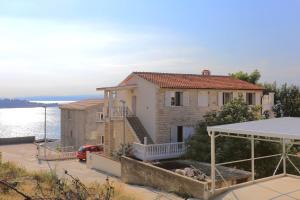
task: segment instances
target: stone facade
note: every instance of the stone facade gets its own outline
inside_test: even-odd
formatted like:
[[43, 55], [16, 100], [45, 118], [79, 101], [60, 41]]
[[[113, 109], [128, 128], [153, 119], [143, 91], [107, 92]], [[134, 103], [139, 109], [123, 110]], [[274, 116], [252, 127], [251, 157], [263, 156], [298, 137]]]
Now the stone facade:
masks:
[[[115, 151], [119, 150], [121, 146], [122, 143], [123, 145], [124, 129], [124, 121], [122, 120], [107, 120], [105, 123], [105, 133], [104, 150], [106, 155], [110, 155]], [[127, 120], [125, 122], [125, 144], [131, 144], [135, 142], [139, 142], [139, 140], [130, 126]]]
[[[181, 106], [165, 106], [165, 93], [171, 90], [165, 89], [158, 89], [156, 96], [157, 99], [156, 122], [157, 125], [155, 143], [166, 143], [170, 142], [171, 134], [171, 130], [172, 126], [177, 126], [196, 127], [199, 122], [208, 111], [218, 110], [222, 107], [218, 105], [218, 92], [233, 92], [235, 97], [237, 97], [239, 93], [244, 94], [247, 92], [251, 92], [256, 93], [258, 99], [262, 97], [262, 91], [229, 91], [207, 90], [198, 90], [194, 89], [184, 90], [172, 90], [175, 91], [179, 91], [188, 94], [188, 104]], [[198, 105], [198, 95], [200, 91], [207, 91], [208, 95], [208, 107], [202, 107]]]
[[82, 110], [77, 109], [65, 109], [61, 108], [61, 145], [64, 147], [69, 146], [73, 146], [77, 150], [81, 146], [87, 144], [100, 144], [103, 136], [104, 136], [104, 121], [97, 121], [97, 112], [102, 112], [102, 106], [98, 105], [94, 105]]
[[[122, 87], [122, 84], [116, 87], [102, 88], [104, 91], [104, 108], [107, 119], [105, 131], [107, 141], [106, 142], [107, 149], [115, 149], [122, 139], [123, 130], [115, 124], [114, 120], [110, 121], [110, 111], [123, 105], [119, 102], [126, 102], [125, 106], [135, 114], [139, 119], [154, 143], [167, 143], [182, 141], [177, 135], [178, 141], [174, 139], [178, 133], [178, 129], [182, 128], [183, 130], [184, 140], [190, 136], [199, 122], [208, 111], [218, 110], [223, 106], [221, 103], [225, 97], [222, 94], [226, 92], [232, 94], [232, 98], [236, 98], [240, 95], [242, 95], [246, 101], [247, 93], [255, 93], [255, 99], [251, 102], [256, 105], [261, 105], [262, 89], [244, 90], [232, 90], [226, 89], [222, 90], [214, 89], [188, 89], [162, 88], [155, 84], [135, 74], [133, 74], [130, 79], [126, 79], [126, 86]], [[178, 92], [183, 93], [183, 105], [177, 106], [172, 105], [167, 105], [168, 101], [166, 99], [168, 93], [174, 94], [174, 92]], [[199, 97], [201, 93], [207, 94], [207, 105], [203, 106], [199, 101]], [[135, 135], [134, 131], [132, 132], [128, 131], [134, 135]], [[115, 136], [113, 138], [113, 132]]]

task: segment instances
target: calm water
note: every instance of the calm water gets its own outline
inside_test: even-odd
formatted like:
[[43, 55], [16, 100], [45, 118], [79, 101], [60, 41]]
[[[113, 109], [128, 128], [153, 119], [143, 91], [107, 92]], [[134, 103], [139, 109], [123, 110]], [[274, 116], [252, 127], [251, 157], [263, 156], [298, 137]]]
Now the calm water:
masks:
[[[44, 137], [44, 108], [12, 108], [8, 109], [0, 109], [0, 138], [12, 137], [31, 136], [36, 136], [36, 139], [40, 139]], [[47, 138], [51, 138], [60, 139], [60, 109], [57, 107], [48, 107], [47, 110]]]

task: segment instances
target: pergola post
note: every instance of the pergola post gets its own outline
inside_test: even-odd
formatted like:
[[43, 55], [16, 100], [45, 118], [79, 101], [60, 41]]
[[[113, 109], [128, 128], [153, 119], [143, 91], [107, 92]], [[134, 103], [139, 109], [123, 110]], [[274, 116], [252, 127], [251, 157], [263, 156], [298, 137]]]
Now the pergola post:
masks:
[[286, 175], [286, 141], [283, 137], [282, 142], [282, 155], [283, 169], [283, 174]]
[[215, 165], [216, 167], [215, 160], [215, 132], [211, 132], [211, 136], [210, 134], [211, 140], [211, 191], [213, 195], [215, 191]]
[[252, 181], [256, 180], [255, 179], [255, 158], [254, 143], [254, 135], [251, 135], [251, 169]]

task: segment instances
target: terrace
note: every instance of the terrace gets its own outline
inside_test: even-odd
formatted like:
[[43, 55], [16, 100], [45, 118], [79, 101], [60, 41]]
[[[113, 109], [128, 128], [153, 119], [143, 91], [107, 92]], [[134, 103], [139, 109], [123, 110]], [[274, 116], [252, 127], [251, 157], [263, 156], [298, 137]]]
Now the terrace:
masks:
[[[300, 118], [288, 118], [279, 118], [264, 120], [240, 123], [207, 127], [211, 141], [211, 186], [210, 190], [211, 196], [215, 197], [221, 194], [223, 195], [216, 198], [218, 199], [235, 200], [238, 199], [258, 199], [262, 200], [273, 199], [300, 199], [300, 178], [294, 174], [290, 173], [287, 169], [287, 164], [300, 176], [300, 170], [295, 161], [300, 156], [290, 153], [291, 146], [300, 145]], [[251, 143], [251, 158], [223, 163], [216, 163], [216, 155], [215, 140], [219, 137], [229, 137], [249, 140]], [[221, 176], [223, 175], [218, 171], [217, 166], [229, 165], [230, 164], [242, 163], [243, 162], [249, 162], [251, 166], [251, 180], [247, 182], [241, 183], [234, 185], [226, 186], [226, 182], [224, 178], [225, 187], [221, 188], [216, 188], [216, 175]], [[281, 153], [277, 154], [255, 157], [255, 141], [261, 141], [279, 143], [282, 148]], [[262, 178], [256, 178], [255, 166], [258, 161], [264, 159], [274, 158], [277, 157], [278, 161], [277, 165], [274, 165], [274, 171], [271, 176]]]

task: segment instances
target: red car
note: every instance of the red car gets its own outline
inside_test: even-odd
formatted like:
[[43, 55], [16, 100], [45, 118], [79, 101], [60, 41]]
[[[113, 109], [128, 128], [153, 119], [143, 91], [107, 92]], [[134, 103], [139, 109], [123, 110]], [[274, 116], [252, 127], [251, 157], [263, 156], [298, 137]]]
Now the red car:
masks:
[[82, 160], [86, 160], [86, 153], [87, 151], [92, 152], [102, 152], [103, 150], [103, 146], [95, 145], [83, 145], [85, 146], [81, 146], [77, 152], [77, 156], [76, 154], [77, 158], [81, 161]]

